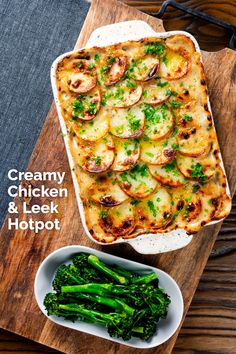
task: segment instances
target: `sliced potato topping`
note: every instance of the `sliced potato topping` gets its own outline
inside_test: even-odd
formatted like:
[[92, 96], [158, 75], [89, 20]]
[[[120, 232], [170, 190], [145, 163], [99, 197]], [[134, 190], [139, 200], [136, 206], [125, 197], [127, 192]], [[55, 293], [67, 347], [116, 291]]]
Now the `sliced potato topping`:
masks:
[[213, 176], [215, 173], [217, 161], [216, 155], [212, 149], [210, 149], [209, 153], [205, 155], [200, 155], [199, 157], [195, 158], [178, 154], [177, 155], [177, 164], [180, 171], [186, 178], [199, 180], [201, 181], [205, 181]]
[[70, 77], [68, 81], [69, 90], [72, 92], [79, 93], [85, 93], [93, 89], [96, 85], [97, 77], [96, 70], [93, 66], [91, 69], [89, 62], [86, 60], [81, 59], [77, 61], [73, 71], [70, 76]]
[[92, 200], [93, 200], [105, 206], [110, 207], [121, 204], [121, 203], [125, 201], [128, 197], [119, 186], [115, 178], [112, 178], [107, 175], [102, 175], [97, 178], [95, 183], [90, 187], [89, 192]]
[[96, 88], [88, 94], [84, 95], [81, 95], [77, 96], [73, 102], [72, 107], [72, 120], [78, 120], [76, 119], [87, 120], [91, 120], [95, 117], [99, 110], [101, 105], [101, 97], [100, 90]]
[[141, 160], [147, 163], [154, 165], [160, 165], [165, 164], [170, 162], [175, 158], [177, 145], [176, 144], [175, 138], [171, 137], [170, 138], [159, 140], [160, 141], [143, 140], [140, 142], [141, 152]]
[[232, 203], [231, 199], [226, 193], [222, 193], [221, 197], [220, 195], [216, 200], [212, 200], [214, 201], [212, 202], [216, 204], [216, 208], [213, 217], [214, 220], [220, 220], [226, 217], [230, 212], [232, 207]]
[[188, 223], [193, 220], [197, 218], [201, 211], [202, 207], [200, 193], [193, 193], [191, 184], [186, 184], [182, 187], [174, 188], [171, 192], [172, 196], [173, 212], [173, 221], [178, 228], [185, 228]]
[[197, 157], [204, 154], [208, 152], [212, 142], [209, 138], [209, 132], [208, 132], [203, 129], [199, 128], [190, 128], [179, 130], [179, 131], [176, 137], [178, 142], [179, 148], [179, 152], [184, 155], [188, 156]]
[[164, 187], [158, 186], [154, 194], [148, 197], [137, 203], [136, 207], [138, 218], [138, 224], [143, 227], [151, 230], [154, 229], [158, 229], [163, 227], [170, 222], [171, 218], [171, 209], [172, 211], [171, 202], [171, 197], [167, 191]]
[[120, 187], [125, 191], [125, 193], [134, 198], [144, 198], [153, 193], [157, 185], [157, 182], [152, 177], [150, 173], [146, 164], [138, 163], [131, 170], [124, 172], [118, 174], [117, 176], [119, 183]]
[[105, 67], [103, 68], [105, 79], [105, 85], [108, 86], [112, 85], [118, 82], [124, 74], [127, 66], [127, 57], [125, 56], [117, 56], [119, 57], [108, 56], [107, 59], [107, 63]]
[[180, 53], [184, 53], [188, 55], [189, 56], [193, 55], [195, 52], [195, 46], [191, 39], [189, 37], [179, 34], [175, 35], [174, 35], [167, 38], [165, 42], [167, 47], [172, 50], [175, 51], [179, 51]]
[[157, 76], [158, 72], [159, 64], [159, 59], [155, 57], [148, 55], [145, 56], [145, 57], [137, 59], [132, 61], [132, 65], [133, 69], [132, 72], [132, 76], [135, 80], [140, 81], [147, 81]]
[[146, 83], [143, 87], [143, 92], [142, 101], [145, 103], [152, 105], [156, 105], [164, 102], [167, 101], [171, 94], [171, 90], [170, 90], [168, 81], [157, 79], [159, 80], [153, 80], [150, 82]]
[[212, 126], [210, 113], [208, 112], [208, 108], [207, 106], [207, 110], [198, 104], [194, 101], [190, 101], [181, 106], [177, 115], [177, 123], [179, 127], [179, 129], [183, 131], [186, 129], [195, 129], [193, 128], [199, 129], [203, 129], [207, 130], [208, 129]]
[[213, 204], [215, 208], [215, 211], [213, 219], [218, 220], [219, 220], [225, 217], [229, 214], [231, 207], [231, 199], [226, 193], [226, 189], [227, 183], [225, 175], [221, 167], [219, 167], [214, 175], [209, 181], [208, 183], [204, 183], [200, 188], [200, 189], [204, 194], [208, 196], [209, 200], [209, 204]]
[[215, 208], [213, 204], [209, 201], [209, 199], [205, 194], [205, 197], [202, 193], [198, 193], [201, 201], [201, 210], [197, 217], [188, 222], [185, 228], [188, 233], [195, 233], [199, 231], [204, 225], [211, 221], [215, 212]]
[[131, 169], [136, 163], [139, 158], [140, 153], [140, 149], [138, 141], [134, 140], [128, 140], [114, 138], [115, 148], [115, 159], [112, 168], [115, 171], [121, 172], [124, 171]]
[[136, 223], [133, 205], [129, 202], [131, 201], [126, 201], [120, 205], [104, 210], [100, 213], [100, 218], [99, 223], [102, 228], [107, 232], [112, 234], [117, 237], [118, 236], [123, 236], [128, 234], [134, 230]]
[[80, 195], [82, 200], [85, 201], [89, 199], [90, 197], [89, 193], [89, 189], [92, 185], [94, 183], [94, 179], [92, 174], [86, 171], [78, 164], [77, 163], [76, 156], [75, 158], [72, 154], [75, 164], [73, 169], [73, 173], [75, 173], [80, 189]]
[[105, 243], [114, 242], [119, 238], [130, 239], [146, 233], [165, 233], [179, 228], [191, 233], [197, 233], [206, 223], [226, 217], [230, 211], [231, 203], [225, 174], [222, 168], [221, 159], [210, 107], [204, 71], [201, 61], [201, 56], [191, 38], [183, 34], [177, 34], [162, 38], [150, 37], [103, 47], [86, 48], [66, 56], [57, 64], [56, 81], [61, 112], [67, 128], [66, 142], [68, 142], [73, 161], [73, 170], [80, 188], [80, 196], [84, 206], [86, 222], [91, 235], [95, 240]]
[[137, 84], [136, 82], [132, 80], [127, 79], [124, 81], [120, 82], [120, 83], [110, 87], [104, 92], [103, 100], [108, 106], [118, 108], [125, 108], [130, 107], [137, 103], [140, 99], [142, 95], [142, 86]]
[[71, 123], [71, 127], [78, 137], [88, 141], [95, 141], [102, 138], [103, 137], [108, 133], [109, 127], [109, 123], [110, 113], [108, 113], [105, 109], [101, 109], [94, 119], [88, 122], [82, 121], [72, 121]]
[[184, 185], [186, 182], [186, 180], [182, 174], [178, 169], [176, 164], [176, 160], [173, 160], [173, 161], [164, 165], [153, 165], [149, 166], [150, 173], [151, 173], [153, 177], [163, 184], [172, 187], [178, 187]]
[[109, 86], [116, 84], [124, 76], [127, 66], [128, 62], [128, 58], [123, 50], [119, 50], [111, 51], [106, 52], [106, 50], [105, 52], [98, 56], [96, 57], [95, 55], [94, 59], [97, 63], [99, 80], [102, 85]]
[[149, 105], [145, 105], [144, 111], [146, 119], [145, 136], [147, 138], [151, 140], [159, 140], [170, 135], [170, 134], [173, 129], [174, 123], [174, 119], [171, 113], [168, 109], [167, 105], [164, 104], [164, 105], [156, 107], [153, 107]]
[[161, 77], [162, 77], [169, 80], [174, 80], [179, 79], [186, 75], [188, 71], [190, 68], [190, 64], [186, 57], [185, 57], [178, 52], [168, 49], [165, 52], [165, 54], [162, 58], [160, 65], [159, 73]]
[[110, 132], [115, 136], [122, 138], [133, 138], [137, 137], [142, 134], [145, 124], [145, 116], [140, 106], [134, 106], [136, 107], [125, 109], [115, 109], [111, 110], [110, 128]]
[[85, 205], [85, 214], [87, 226], [90, 233], [95, 240], [99, 242], [109, 243], [114, 241], [117, 238], [109, 232], [105, 232], [103, 228], [100, 226], [101, 220], [101, 216], [104, 215], [104, 211], [100, 205], [96, 205], [93, 201], [87, 205]]
[[109, 169], [112, 164], [114, 160], [115, 155], [114, 151], [115, 147], [111, 136], [108, 135], [103, 138], [94, 142], [80, 141], [79, 147], [81, 151], [83, 158], [81, 166], [89, 172], [94, 173], [98, 173], [103, 172]]

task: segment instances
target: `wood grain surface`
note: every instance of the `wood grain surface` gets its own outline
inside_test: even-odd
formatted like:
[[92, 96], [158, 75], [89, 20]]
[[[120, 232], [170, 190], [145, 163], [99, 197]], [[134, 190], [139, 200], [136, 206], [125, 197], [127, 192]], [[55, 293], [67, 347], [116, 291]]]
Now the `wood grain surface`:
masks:
[[[82, 229], [77, 208], [67, 160], [54, 105], [49, 113], [28, 167], [29, 171], [67, 171], [65, 184], [69, 192], [69, 196], [65, 201], [58, 200], [61, 223], [61, 231], [56, 233], [43, 231], [37, 236], [28, 231], [23, 232], [11, 232], [7, 230], [7, 223], [4, 224], [1, 234], [1, 254], [2, 265], [0, 271], [1, 284], [0, 323], [1, 327], [67, 353], [88, 353], [92, 352], [101, 353], [170, 353], [175, 343], [177, 334], [164, 345], [158, 348], [145, 351], [136, 350], [84, 334], [58, 327], [47, 320], [39, 311], [33, 297], [33, 284], [35, 273], [41, 261], [51, 252], [59, 247], [70, 244], [82, 244], [95, 247], [93, 243], [87, 239]], [[215, 120], [226, 169], [232, 194], [235, 190], [236, 162], [232, 158], [236, 153], [235, 137], [236, 125], [235, 114], [230, 107], [235, 107], [235, 73], [233, 69], [236, 58], [235, 54], [230, 50], [226, 49], [217, 53], [203, 53], [203, 58], [206, 71]], [[168, 272], [176, 279], [182, 290], [185, 301], [185, 315], [187, 311], [220, 227], [219, 225], [208, 227], [195, 237], [192, 243], [187, 247], [181, 250], [157, 256], [142, 256], [133, 251], [129, 246], [125, 244], [101, 248], [105, 251], [162, 268]], [[112, 0], [94, 0], [81, 34], [76, 46], [80, 46], [85, 43], [93, 29], [102, 25], [123, 20], [134, 19], [144, 19], [157, 30], [162, 30], [162, 23]], [[204, 330], [203, 321], [203, 306], [200, 306], [197, 316], [200, 328]], [[227, 282], [221, 272], [218, 284], [220, 289]], [[208, 298], [213, 298], [220, 291], [213, 287]], [[42, 199], [36, 201], [32, 199], [31, 204], [50, 202]], [[230, 346], [225, 353], [234, 353], [232, 340]], [[178, 343], [178, 350], [182, 352], [181, 341], [182, 335]], [[220, 268], [215, 265], [215, 274], [220, 273]], [[21, 211], [21, 201], [16, 199], [17, 205]], [[227, 317], [224, 311], [219, 313], [219, 317]], [[200, 335], [202, 346], [204, 341], [204, 334]], [[214, 273], [212, 273], [212, 281], [214, 284]], [[223, 307], [228, 302], [223, 300]], [[205, 333], [210, 332], [206, 326]], [[49, 216], [44, 216], [45, 222]], [[182, 329], [188, 331], [188, 326]], [[229, 333], [233, 329], [229, 326]]]

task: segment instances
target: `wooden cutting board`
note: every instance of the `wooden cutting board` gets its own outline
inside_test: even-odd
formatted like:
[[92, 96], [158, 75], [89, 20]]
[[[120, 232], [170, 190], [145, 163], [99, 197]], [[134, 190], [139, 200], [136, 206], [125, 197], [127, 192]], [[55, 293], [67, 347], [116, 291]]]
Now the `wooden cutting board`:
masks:
[[[66, 180], [64, 186], [68, 188], [69, 195], [67, 199], [54, 200], [59, 206], [61, 227], [60, 231], [42, 231], [36, 235], [31, 231], [9, 231], [7, 227], [7, 217], [1, 231], [0, 246], [1, 263], [0, 268], [0, 293], [1, 297], [0, 308], [0, 326], [6, 329], [66, 353], [114, 353], [171, 353], [178, 334], [177, 332], [168, 342], [157, 348], [146, 350], [134, 349], [95, 337], [57, 326], [46, 319], [39, 310], [34, 299], [33, 290], [34, 277], [39, 265], [46, 256], [54, 250], [65, 245], [79, 244], [101, 249], [107, 252], [158, 267], [170, 273], [178, 283], [183, 293], [186, 314], [220, 227], [221, 223], [206, 228], [194, 237], [193, 241], [184, 249], [160, 255], [145, 256], [138, 254], [127, 244], [101, 247], [95, 244], [86, 237], [81, 224], [63, 140], [60, 130], [54, 103], [47, 117], [28, 167], [28, 171], [66, 171]], [[219, 52], [213, 53], [203, 52], [203, 58], [217, 131], [232, 195], [236, 188], [236, 118], [235, 114], [236, 102], [236, 53], [229, 49], [225, 49]], [[135, 19], [143, 20], [150, 24], [156, 31], [164, 31], [162, 22], [114, 0], [94, 0], [86, 19], [83, 28], [76, 44], [76, 48], [85, 45], [92, 31], [98, 27], [116, 22]], [[33, 198], [31, 204], [40, 204], [49, 203], [51, 199]], [[20, 211], [19, 219], [26, 220], [26, 216], [21, 214], [22, 206], [22, 201], [16, 197], [15, 201]], [[51, 218], [46, 214], [34, 218], [47, 221]], [[53, 187], [52, 183], [47, 182], [46, 187]], [[41, 184], [34, 182], [35, 187]]]

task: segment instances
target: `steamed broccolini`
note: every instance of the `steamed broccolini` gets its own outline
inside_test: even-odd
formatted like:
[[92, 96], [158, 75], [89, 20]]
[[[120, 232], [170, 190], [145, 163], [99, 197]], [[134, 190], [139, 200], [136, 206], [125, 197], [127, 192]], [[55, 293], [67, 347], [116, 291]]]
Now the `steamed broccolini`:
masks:
[[107, 328], [109, 335], [117, 337], [121, 337], [125, 340], [129, 340], [133, 335], [143, 340], [148, 340], [156, 333], [158, 319], [166, 317], [170, 300], [168, 296], [163, 290], [158, 287], [158, 280], [155, 272], [151, 272], [144, 274], [138, 274], [134, 273], [115, 265], [108, 265], [100, 260], [96, 256], [85, 253], [80, 253], [72, 257], [73, 264], [59, 266], [53, 282], [53, 288], [57, 293], [50, 293], [45, 296], [44, 303], [46, 309], [49, 315], [56, 315], [72, 321], [79, 320], [99, 324]]

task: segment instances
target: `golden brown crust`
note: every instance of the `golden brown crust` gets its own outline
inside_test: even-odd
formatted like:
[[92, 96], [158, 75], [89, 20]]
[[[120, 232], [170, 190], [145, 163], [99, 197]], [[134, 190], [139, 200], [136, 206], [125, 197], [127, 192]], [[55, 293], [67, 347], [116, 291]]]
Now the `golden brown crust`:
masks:
[[86, 224], [91, 235], [98, 242], [111, 243], [120, 238], [131, 239], [146, 233], [165, 233], [180, 228], [191, 234], [198, 232], [203, 226], [214, 220], [219, 220], [229, 214], [232, 203], [226, 191], [227, 182], [219, 157], [219, 147], [208, 102], [206, 80], [200, 57], [191, 39], [184, 35], [173, 35], [165, 39], [160, 39], [153, 37], [117, 44], [102, 48], [83, 49], [66, 57], [59, 63], [56, 76], [61, 111], [69, 133], [69, 146], [75, 165], [74, 170], [81, 190], [80, 194], [84, 205]]

